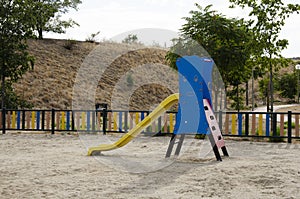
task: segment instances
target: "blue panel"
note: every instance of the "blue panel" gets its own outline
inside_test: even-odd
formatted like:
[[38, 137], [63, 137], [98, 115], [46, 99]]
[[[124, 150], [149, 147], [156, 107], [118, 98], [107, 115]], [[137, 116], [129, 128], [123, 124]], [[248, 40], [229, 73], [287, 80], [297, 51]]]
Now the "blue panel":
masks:
[[21, 112], [19, 111], [17, 111], [17, 129], [20, 129], [21, 117]]
[[242, 133], [242, 114], [239, 113], [238, 116], [238, 133], [241, 137]]
[[66, 118], [67, 116], [66, 121], [66, 129], [69, 130], [70, 130], [70, 111], [67, 111]]
[[36, 129], [39, 130], [40, 124], [40, 111], [37, 111], [36, 114]]
[[266, 136], [270, 136], [270, 115], [268, 114], [266, 114]]
[[207, 99], [211, 104], [211, 94], [208, 85], [211, 85], [212, 79], [212, 71], [214, 63], [212, 59], [206, 58], [200, 58], [197, 56], [186, 56], [177, 60], [176, 64], [178, 69], [179, 75], [179, 94], [180, 92], [178, 113], [176, 118], [176, 122], [174, 130], [174, 134], [208, 134], [208, 124], [206, 120], [203, 103], [203, 99]]
[[145, 117], [144, 112], [141, 112], [141, 118], [140, 119], [141, 121], [144, 120]]

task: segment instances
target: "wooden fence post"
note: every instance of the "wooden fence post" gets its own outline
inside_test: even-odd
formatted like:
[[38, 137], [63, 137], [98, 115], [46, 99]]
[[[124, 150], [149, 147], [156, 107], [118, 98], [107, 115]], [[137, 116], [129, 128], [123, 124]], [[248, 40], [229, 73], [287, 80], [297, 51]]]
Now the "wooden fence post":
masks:
[[288, 143], [292, 143], [292, 112], [290, 111], [288, 111]]
[[51, 133], [54, 134], [55, 134], [55, 111], [53, 108], [51, 111]]

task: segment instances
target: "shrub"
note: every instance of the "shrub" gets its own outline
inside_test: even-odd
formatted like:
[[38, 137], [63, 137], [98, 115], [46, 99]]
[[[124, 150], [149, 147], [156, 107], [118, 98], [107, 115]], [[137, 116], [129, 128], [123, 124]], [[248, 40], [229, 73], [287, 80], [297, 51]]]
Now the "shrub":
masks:
[[66, 41], [63, 46], [65, 47], [63, 48], [66, 48], [68, 50], [72, 50], [74, 47], [76, 43], [76, 41], [72, 39], [70, 39], [66, 40]]

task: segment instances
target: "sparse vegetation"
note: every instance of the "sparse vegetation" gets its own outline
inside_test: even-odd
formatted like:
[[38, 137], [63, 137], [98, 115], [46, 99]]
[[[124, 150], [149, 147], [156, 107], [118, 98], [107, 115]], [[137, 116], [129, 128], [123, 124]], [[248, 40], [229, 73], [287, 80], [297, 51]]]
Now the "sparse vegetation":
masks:
[[133, 34], [130, 34], [125, 38], [124, 39], [122, 42], [123, 43], [131, 44], [136, 43], [138, 43], [138, 39], [137, 35]]
[[100, 31], [99, 31], [95, 33], [93, 33], [87, 37], [85, 41], [88, 42], [92, 43], [97, 42], [97, 37], [100, 33]]
[[75, 41], [77, 40], [69, 39], [67, 40], [66, 40], [64, 44], [64, 48], [66, 48], [68, 50], [72, 50], [75, 46], [77, 42]]
[[[36, 57], [35, 68], [23, 75], [22, 79], [12, 85], [16, 92], [22, 98], [33, 104], [34, 108], [59, 109], [64, 109], [72, 107], [72, 95], [74, 83], [78, 70], [86, 57], [98, 44], [93, 43], [76, 41], [76, 47], [70, 51], [63, 46], [70, 41], [64, 40], [45, 39], [43, 40], [31, 40], [28, 42], [29, 48], [29, 52]], [[133, 67], [145, 64], [151, 60], [155, 63], [165, 63], [164, 57], [167, 51], [160, 49], [144, 49], [136, 51], [132, 51], [115, 60], [109, 68], [110, 70], [106, 71], [106, 75], [102, 77], [96, 90], [96, 96], [95, 103], [109, 103], [113, 90], [114, 86], [125, 71], [129, 71]], [[134, 110], [147, 110], [151, 103], [159, 103], [171, 93], [167, 88], [162, 88], [158, 85], [149, 85], [135, 91], [130, 100], [130, 108]], [[106, 45], [107, 52], [111, 52], [112, 57], [116, 51], [123, 48], [128, 49], [127, 45], [114, 42], [108, 42], [99, 45]], [[172, 75], [174, 82], [177, 82], [177, 75]], [[131, 80], [128, 76], [128, 82], [126, 82], [126, 75], [124, 82], [131, 84]], [[144, 78], [151, 78], [145, 76], [143, 72], [139, 75]], [[133, 83], [137, 81], [132, 74]], [[145, 99], [145, 93], [151, 97]], [[94, 64], [98, 64], [97, 59]], [[111, 55], [107, 54], [108, 58]]]

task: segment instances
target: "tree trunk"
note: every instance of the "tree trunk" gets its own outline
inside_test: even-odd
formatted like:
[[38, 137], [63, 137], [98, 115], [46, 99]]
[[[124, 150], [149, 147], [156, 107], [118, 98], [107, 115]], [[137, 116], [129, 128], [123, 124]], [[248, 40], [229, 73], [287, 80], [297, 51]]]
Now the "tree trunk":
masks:
[[271, 53], [270, 56], [270, 112], [273, 112], [274, 96], [273, 80], [273, 66], [271, 61], [272, 57]]
[[246, 106], [250, 105], [249, 104], [249, 88], [248, 81], [247, 81], [245, 86], [246, 88]]
[[3, 109], [5, 106], [5, 80], [4, 69], [2, 69], [1, 81], [1, 85], [2, 89], [1, 90], [1, 96], [2, 94], [1, 98], [2, 96], [1, 103], [1, 108]]
[[43, 38], [43, 29], [42, 28], [38, 28], [38, 39], [42, 40]]

